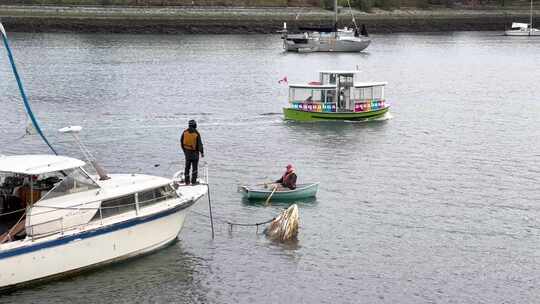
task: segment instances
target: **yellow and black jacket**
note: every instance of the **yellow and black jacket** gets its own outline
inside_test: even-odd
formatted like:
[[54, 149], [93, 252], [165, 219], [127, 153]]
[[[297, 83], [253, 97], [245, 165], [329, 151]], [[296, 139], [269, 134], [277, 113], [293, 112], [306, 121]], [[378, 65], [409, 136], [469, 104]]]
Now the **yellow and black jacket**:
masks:
[[185, 152], [199, 152], [202, 154], [204, 154], [203, 146], [200, 134], [199, 133], [196, 129], [192, 128], [187, 128], [189, 129], [184, 130], [181, 136], [181, 142], [182, 150]]

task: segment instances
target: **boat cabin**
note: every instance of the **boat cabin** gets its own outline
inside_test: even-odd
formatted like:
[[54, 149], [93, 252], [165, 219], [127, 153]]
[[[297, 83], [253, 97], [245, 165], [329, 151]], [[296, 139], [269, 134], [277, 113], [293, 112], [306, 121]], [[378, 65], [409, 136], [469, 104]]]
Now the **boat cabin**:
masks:
[[513, 22], [511, 26], [511, 30], [527, 30], [531, 28], [531, 25], [527, 23], [523, 23]]
[[85, 162], [74, 158], [52, 155], [20, 155], [0, 157], [0, 244], [27, 237], [36, 238], [47, 236], [92, 223], [103, 223], [104, 219], [119, 216], [136, 216], [144, 209], [165, 200], [179, 198], [169, 179], [139, 174], [116, 174], [106, 181], [90, 175], [84, 168]]
[[360, 71], [321, 71], [319, 81], [313, 81], [306, 84], [291, 84], [289, 87], [289, 101], [291, 108], [304, 111], [317, 112], [366, 112], [381, 109], [385, 107], [385, 103], [384, 88], [387, 82], [358, 82], [356, 79]]

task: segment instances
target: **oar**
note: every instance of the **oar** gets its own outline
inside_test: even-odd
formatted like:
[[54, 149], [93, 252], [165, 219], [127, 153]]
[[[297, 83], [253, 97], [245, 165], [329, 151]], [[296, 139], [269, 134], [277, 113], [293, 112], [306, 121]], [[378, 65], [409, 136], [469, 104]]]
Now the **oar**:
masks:
[[275, 192], [277, 190], [278, 186], [275, 186], [273, 190], [269, 196], [268, 197], [265, 203], [265, 205], [268, 205], [269, 203], [271, 198]]

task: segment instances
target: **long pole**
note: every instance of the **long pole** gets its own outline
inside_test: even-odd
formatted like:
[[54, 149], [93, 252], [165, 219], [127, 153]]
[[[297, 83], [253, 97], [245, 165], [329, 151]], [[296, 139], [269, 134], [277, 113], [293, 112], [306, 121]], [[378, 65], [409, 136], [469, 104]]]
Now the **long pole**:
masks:
[[212, 235], [212, 239], [214, 239], [214, 232], [213, 217], [211, 205], [210, 188], [209, 183], [208, 168], [205, 168], [206, 174], [206, 182], [208, 194], [208, 198], [209, 210], [211, 226]]
[[338, 24], [338, 1], [336, 0], [334, 0], [334, 10], [335, 16], [334, 31], [337, 32]]
[[530, 22], [529, 35], [531, 34], [533, 26], [532, 10], [533, 8], [533, 0], [531, 0], [530, 7]]
[[12, 70], [16, 79], [21, 96], [23, 100], [24, 105], [28, 115], [37, 132], [43, 140], [52, 151], [55, 155], [59, 155], [49, 142], [43, 133], [34, 115], [29, 103], [16, 67], [12, 53], [9, 44], [5, 30], [1, 22], [0, 23], [0, 32], [2, 36], [4, 45], [5, 45], [9, 59], [11, 64]]

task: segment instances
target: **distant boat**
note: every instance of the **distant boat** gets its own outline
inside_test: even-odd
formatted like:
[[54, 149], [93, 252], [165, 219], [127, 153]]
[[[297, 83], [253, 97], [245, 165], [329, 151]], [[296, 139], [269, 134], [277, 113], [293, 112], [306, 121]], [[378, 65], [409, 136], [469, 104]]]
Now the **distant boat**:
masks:
[[532, 13], [533, 5], [533, 1], [531, 0], [530, 7], [530, 14], [529, 23], [523, 23], [513, 22], [511, 28], [511, 29], [505, 31], [505, 35], [510, 36], [540, 36], [540, 30], [533, 28], [533, 20]]
[[366, 121], [383, 118], [390, 108], [384, 97], [384, 88], [387, 82], [360, 82], [356, 80], [359, 71], [354, 70], [350, 71], [320, 71], [319, 81], [313, 81], [306, 84], [289, 84], [289, 107], [283, 108], [284, 115], [286, 120], [305, 121]]
[[360, 31], [353, 17], [354, 28], [346, 28], [337, 29], [338, 19], [338, 11], [337, 0], [334, 0], [334, 6], [335, 20], [334, 27], [328, 28], [299, 28], [305, 32], [289, 34], [286, 23], [285, 22], [282, 32], [283, 46], [286, 51], [307, 52], [359, 52], [368, 47], [371, 41], [364, 25]]

